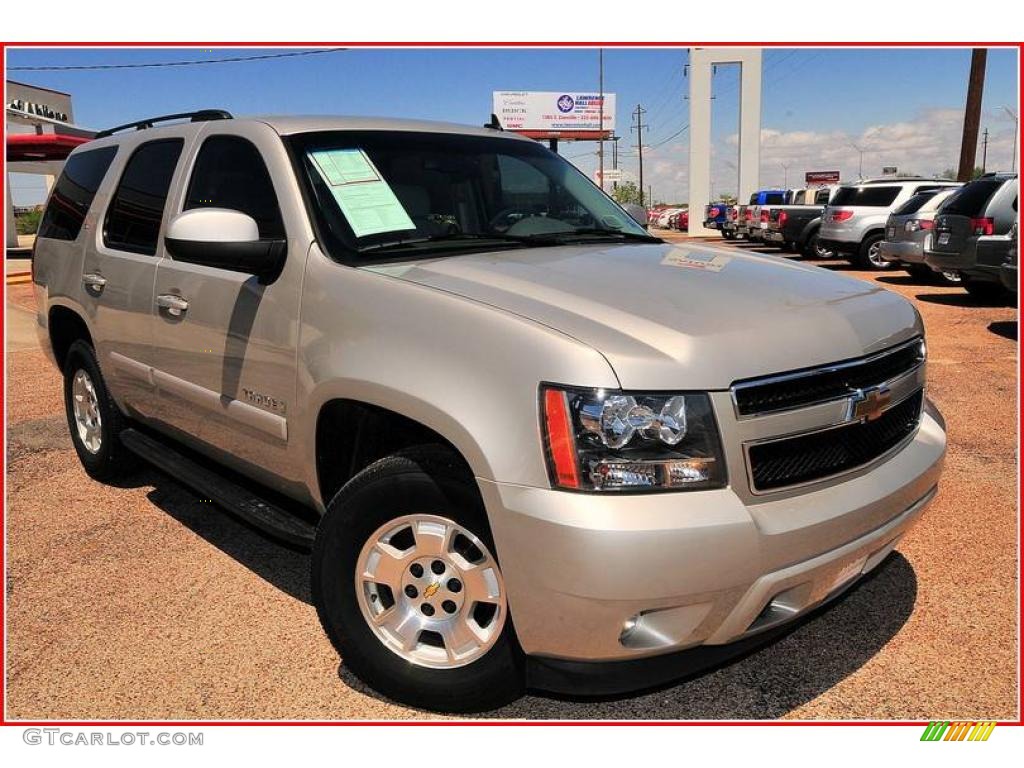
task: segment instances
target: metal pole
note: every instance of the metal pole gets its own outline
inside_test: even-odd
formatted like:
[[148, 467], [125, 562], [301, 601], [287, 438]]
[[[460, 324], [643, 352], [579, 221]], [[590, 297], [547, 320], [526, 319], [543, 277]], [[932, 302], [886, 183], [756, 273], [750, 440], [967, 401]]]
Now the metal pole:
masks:
[[983, 132], [983, 140], [982, 144], [983, 148], [982, 165], [982, 174], [984, 174], [986, 170], [987, 162], [987, 151], [989, 131], [986, 126]]
[[598, 152], [599, 158], [599, 169], [600, 186], [603, 192], [605, 188], [604, 171], [604, 89], [603, 66], [603, 48], [599, 48], [599, 148]]
[[647, 127], [642, 121], [643, 116], [646, 112], [639, 102], [633, 113], [636, 122], [631, 127], [631, 131], [635, 130], [637, 134], [637, 144], [635, 145], [638, 150], [639, 178], [639, 188], [640, 206], [644, 205], [643, 159], [643, 148], [642, 133], [643, 129]]
[[970, 181], [973, 176], [974, 164], [976, 159], [977, 143], [984, 84], [987, 49], [973, 49], [970, 70], [958, 174], [957, 180], [961, 182]]
[[1006, 106], [1003, 106], [1004, 111], [1014, 120], [1014, 135], [1012, 159], [1011, 173], [1016, 172], [1017, 146], [1017, 136], [1019, 128], [1019, 124], [1018, 115]]

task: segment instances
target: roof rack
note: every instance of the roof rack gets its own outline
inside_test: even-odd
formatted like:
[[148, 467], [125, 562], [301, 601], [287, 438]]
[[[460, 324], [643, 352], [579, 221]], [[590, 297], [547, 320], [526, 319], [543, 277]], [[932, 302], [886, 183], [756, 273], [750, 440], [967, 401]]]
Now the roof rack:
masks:
[[142, 130], [154, 127], [155, 123], [177, 120], [190, 119], [190, 122], [201, 122], [234, 118], [228, 111], [216, 109], [208, 109], [160, 116], [125, 124], [101, 131], [95, 135], [95, 139], [107, 137], [119, 132], [130, 129]]

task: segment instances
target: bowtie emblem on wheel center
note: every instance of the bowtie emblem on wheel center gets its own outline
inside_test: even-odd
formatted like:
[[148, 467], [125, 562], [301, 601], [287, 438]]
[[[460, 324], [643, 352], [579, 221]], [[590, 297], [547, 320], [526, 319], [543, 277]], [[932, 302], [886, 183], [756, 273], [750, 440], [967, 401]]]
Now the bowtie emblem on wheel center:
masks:
[[890, 405], [892, 400], [892, 393], [888, 387], [882, 386], [863, 390], [858, 390], [851, 396], [849, 421], [873, 421], [880, 417]]
[[440, 582], [432, 582], [424, 591], [424, 597], [428, 599], [432, 598], [436, 593], [440, 587]]

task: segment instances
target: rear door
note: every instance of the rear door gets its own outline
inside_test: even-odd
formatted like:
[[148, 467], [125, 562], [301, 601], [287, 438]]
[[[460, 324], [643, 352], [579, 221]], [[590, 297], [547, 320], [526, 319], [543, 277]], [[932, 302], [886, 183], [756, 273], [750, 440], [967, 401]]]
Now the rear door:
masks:
[[963, 252], [970, 238], [976, 235], [972, 220], [981, 218], [989, 202], [1003, 184], [1003, 179], [977, 179], [964, 186], [944, 203], [935, 219], [934, 234], [932, 240], [932, 250], [939, 253], [956, 254]]
[[[273, 475], [288, 477], [288, 420], [294, 401], [301, 282], [308, 243], [290, 239], [283, 274], [267, 285], [249, 273], [178, 260], [169, 255], [158, 265], [154, 294], [158, 305], [169, 303], [161, 297], [173, 297], [187, 304], [183, 311], [157, 306], [154, 341], [158, 354], [154, 375], [166, 408], [197, 415], [198, 423], [196, 447], [251, 475], [254, 467], [273, 470]], [[221, 124], [209, 124], [197, 139], [195, 153], [175, 207], [175, 213], [202, 207], [226, 208], [250, 215], [257, 223], [261, 239], [288, 238], [285, 221], [295, 222], [302, 215], [300, 198], [281, 139], [269, 126], [256, 123], [233, 125], [229, 134]]]
[[161, 132], [161, 138], [126, 142], [119, 150], [112, 176], [117, 182], [108, 186], [109, 192], [95, 206], [103, 211], [87, 242], [83, 259], [83, 306], [89, 319], [101, 368], [113, 395], [123, 407], [136, 414], [160, 419], [150, 373], [152, 362], [153, 283], [157, 265], [164, 253], [160, 237], [166, 218], [166, 200], [179, 175], [179, 162], [188, 140], [186, 129], [180, 134]]

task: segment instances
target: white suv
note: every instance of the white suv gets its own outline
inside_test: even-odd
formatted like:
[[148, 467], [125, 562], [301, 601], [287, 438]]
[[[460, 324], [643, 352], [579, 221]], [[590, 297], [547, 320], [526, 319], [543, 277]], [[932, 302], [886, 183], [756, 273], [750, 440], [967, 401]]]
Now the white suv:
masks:
[[844, 257], [857, 266], [870, 270], [883, 270], [892, 268], [892, 263], [882, 258], [880, 245], [884, 238], [886, 221], [891, 213], [917, 193], [960, 185], [954, 181], [919, 178], [886, 178], [868, 180], [850, 185], [843, 185], [836, 193], [829, 205], [824, 209], [819, 237], [820, 244], [840, 257]]

